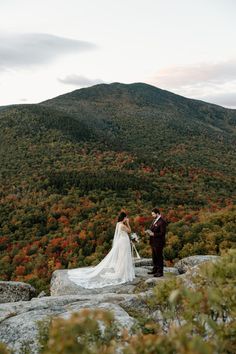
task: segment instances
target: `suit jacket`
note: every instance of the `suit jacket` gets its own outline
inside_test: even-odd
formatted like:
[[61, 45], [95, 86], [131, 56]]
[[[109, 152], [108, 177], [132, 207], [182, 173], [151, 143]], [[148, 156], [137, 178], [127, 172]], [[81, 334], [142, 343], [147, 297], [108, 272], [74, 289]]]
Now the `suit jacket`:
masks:
[[154, 234], [154, 236], [150, 236], [150, 245], [153, 247], [164, 247], [165, 245], [166, 224], [166, 222], [161, 216], [157, 221], [152, 223], [150, 229]]

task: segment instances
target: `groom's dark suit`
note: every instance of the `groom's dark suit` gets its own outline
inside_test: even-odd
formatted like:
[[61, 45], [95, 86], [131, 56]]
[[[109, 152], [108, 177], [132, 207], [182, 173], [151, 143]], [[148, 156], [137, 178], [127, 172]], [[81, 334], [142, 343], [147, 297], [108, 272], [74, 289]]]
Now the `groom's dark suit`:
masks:
[[163, 269], [164, 265], [163, 260], [163, 249], [165, 245], [166, 224], [166, 222], [161, 216], [158, 220], [154, 219], [150, 227], [150, 230], [155, 234], [152, 236], [150, 236], [150, 244], [152, 248], [153, 269], [153, 274], [163, 275]]

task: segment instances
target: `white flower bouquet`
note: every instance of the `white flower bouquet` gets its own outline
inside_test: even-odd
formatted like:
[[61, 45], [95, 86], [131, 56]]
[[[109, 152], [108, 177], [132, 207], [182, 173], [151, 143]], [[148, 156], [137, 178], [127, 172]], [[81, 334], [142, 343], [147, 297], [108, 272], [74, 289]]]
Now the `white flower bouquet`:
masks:
[[131, 233], [130, 237], [131, 239], [132, 240], [133, 240], [137, 242], [139, 242], [139, 238], [137, 234], [135, 233]]

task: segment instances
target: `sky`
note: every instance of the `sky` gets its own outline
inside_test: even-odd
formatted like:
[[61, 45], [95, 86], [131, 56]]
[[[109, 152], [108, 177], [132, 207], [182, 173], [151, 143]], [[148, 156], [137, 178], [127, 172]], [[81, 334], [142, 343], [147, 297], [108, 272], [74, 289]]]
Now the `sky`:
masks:
[[236, 109], [236, 0], [0, 0], [0, 106], [11, 104], [28, 103], [37, 103], [77, 89], [101, 83], [120, 82], [124, 83], [143, 82], [188, 97], [198, 99]]

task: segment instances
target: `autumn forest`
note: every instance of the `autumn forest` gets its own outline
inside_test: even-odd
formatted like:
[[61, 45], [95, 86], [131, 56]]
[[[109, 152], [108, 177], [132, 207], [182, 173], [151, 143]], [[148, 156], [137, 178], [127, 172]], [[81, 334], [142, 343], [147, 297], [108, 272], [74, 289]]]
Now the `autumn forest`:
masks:
[[226, 250], [235, 246], [235, 223], [236, 219], [235, 196], [235, 141], [236, 111], [200, 101], [188, 99], [146, 84], [139, 83], [128, 85], [116, 83], [110, 85], [102, 84], [72, 92], [38, 104], [0, 106], [0, 279], [25, 281], [35, 286], [38, 292], [42, 290], [48, 291], [51, 274], [56, 269], [71, 268], [97, 264], [110, 249], [118, 213], [123, 209], [128, 213], [132, 229], [141, 237], [137, 247], [141, 256], [150, 257], [149, 241], [143, 232], [151, 222], [151, 208], [158, 206], [168, 222], [167, 244], [164, 251], [166, 265], [171, 265], [177, 259], [196, 254], [223, 254]]

